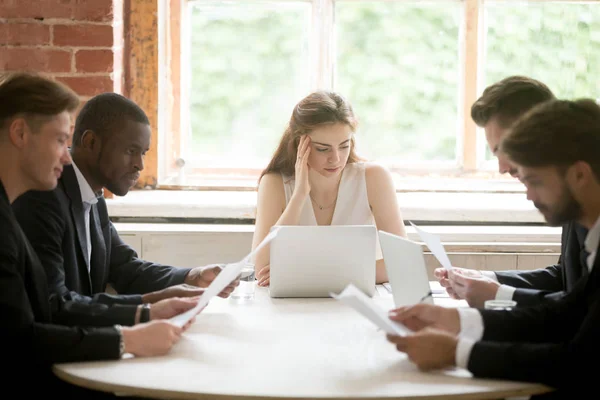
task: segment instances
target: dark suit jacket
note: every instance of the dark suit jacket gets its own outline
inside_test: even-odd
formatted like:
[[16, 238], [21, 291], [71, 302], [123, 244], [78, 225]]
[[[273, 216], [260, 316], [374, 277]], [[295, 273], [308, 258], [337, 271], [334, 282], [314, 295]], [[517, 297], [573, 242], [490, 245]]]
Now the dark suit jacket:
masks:
[[[2, 319], [0, 326], [0, 340], [3, 345], [3, 362], [9, 373], [3, 373], [2, 390], [9, 394], [11, 386], [21, 395], [33, 386], [48, 394], [52, 394], [52, 382], [57, 382], [51, 371], [51, 364], [59, 362], [69, 362], [89, 360], [118, 359], [119, 355], [119, 336], [115, 328], [99, 328], [93, 329], [63, 326], [53, 324], [53, 316], [55, 312], [68, 314], [70, 305], [57, 296], [52, 296], [48, 290], [47, 281], [43, 267], [19, 226], [11, 209], [4, 187], [0, 181], [0, 315]], [[29, 383], [24, 385], [13, 379], [14, 377], [25, 378]]]
[[591, 273], [576, 284], [572, 291], [556, 301], [545, 302], [537, 306], [518, 308], [508, 311], [480, 310], [485, 325], [483, 339], [474, 345], [467, 367], [475, 376], [537, 382], [568, 391], [576, 391], [586, 387], [596, 387], [597, 371], [595, 363], [600, 359], [600, 257], [597, 256]]
[[[55, 191], [32, 191], [23, 195], [13, 203], [13, 209], [22, 228], [38, 255], [46, 271], [49, 287], [67, 301], [72, 300], [79, 305], [79, 324], [85, 324], [92, 312], [96, 327], [99, 318], [104, 317], [107, 325], [114, 324], [133, 325], [137, 305], [141, 303], [141, 294], [163, 289], [169, 286], [183, 283], [189, 269], [171, 267], [140, 260], [134, 250], [122, 241], [109, 218], [106, 203], [103, 197], [98, 197], [98, 203], [91, 208], [90, 223], [92, 249], [90, 273], [88, 272], [85, 227], [82, 198], [73, 166], [66, 167]], [[105, 292], [109, 282], [120, 295], [110, 295]], [[96, 309], [97, 304], [111, 306]]]
[[558, 299], [571, 290], [582, 277], [587, 275], [587, 267], [586, 263], [587, 255], [584, 245], [584, 241], [587, 234], [587, 229], [576, 223], [572, 222], [563, 226], [561, 238], [561, 255], [557, 264], [541, 269], [530, 271], [511, 271], [495, 272], [499, 282], [517, 288], [514, 293], [513, 298], [519, 306], [526, 306], [538, 304], [545, 299]]

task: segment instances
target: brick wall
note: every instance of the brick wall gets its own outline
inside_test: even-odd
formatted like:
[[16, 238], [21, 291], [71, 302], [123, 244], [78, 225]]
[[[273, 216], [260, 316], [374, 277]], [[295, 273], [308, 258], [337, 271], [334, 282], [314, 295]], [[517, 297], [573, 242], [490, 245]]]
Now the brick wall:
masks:
[[29, 70], [45, 73], [67, 84], [79, 94], [83, 100], [102, 92], [113, 91], [122, 92], [123, 60], [123, 0], [0, 0], [0, 71]]

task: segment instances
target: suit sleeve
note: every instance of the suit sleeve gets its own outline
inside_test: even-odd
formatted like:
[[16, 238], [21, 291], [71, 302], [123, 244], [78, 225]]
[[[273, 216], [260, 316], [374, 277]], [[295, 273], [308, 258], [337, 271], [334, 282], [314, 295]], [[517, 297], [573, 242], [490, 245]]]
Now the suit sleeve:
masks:
[[75, 327], [70, 327], [36, 322], [22, 276], [19, 272], [18, 244], [14, 235], [4, 235], [4, 242], [0, 248], [0, 313], [4, 322], [0, 325], [0, 337], [7, 345], [9, 356], [18, 358], [29, 357], [32, 363], [50, 364], [58, 362], [72, 362], [77, 361], [119, 359], [119, 335], [114, 328], [97, 328], [87, 329]]
[[[595, 381], [592, 376], [596, 370], [592, 367], [600, 355], [600, 293], [596, 293], [595, 297], [588, 307], [583, 298], [572, 298], [566, 303], [560, 302], [560, 307], [552, 309], [555, 312], [541, 312], [537, 310], [540, 317], [533, 317], [535, 310], [528, 316], [533, 318], [532, 324], [523, 320], [519, 335], [515, 330], [506, 332], [499, 324], [509, 322], [509, 318], [489, 315], [483, 315], [486, 326], [483, 340], [476, 343], [472, 349], [467, 368], [477, 377], [537, 382], [561, 389], [572, 389], [572, 385], [589, 384]], [[494, 339], [505, 339], [510, 338], [514, 341], [498, 341]], [[545, 343], [539, 342], [540, 338], [545, 338]], [[517, 320], [510, 320], [510, 324], [514, 324]], [[528, 329], [535, 333], [526, 333]], [[546, 329], [545, 334], [539, 329]], [[494, 319], [498, 320], [491, 324]]]
[[505, 271], [495, 272], [499, 283], [516, 288], [512, 298], [521, 306], [530, 306], [539, 304], [545, 300], [557, 300], [563, 297], [566, 293], [566, 288], [563, 259], [568, 236], [570, 233], [570, 226], [568, 225], [562, 227], [561, 240], [561, 255], [558, 260], [557, 264], [552, 265], [542, 269], [538, 269], [530, 271]]
[[550, 341], [557, 342], [566, 340], [574, 335], [576, 329], [585, 316], [587, 308], [585, 296], [586, 279], [576, 285], [571, 292], [556, 302], [546, 302], [530, 307], [518, 307], [510, 311], [480, 310], [483, 321], [484, 328], [483, 340], [502, 341], [525, 341], [529, 342]]
[[[21, 227], [37, 254], [45, 270], [50, 291], [59, 296], [61, 300], [53, 299], [55, 317], [60, 324], [75, 325], [110, 326], [116, 324], [133, 326], [137, 309], [137, 305], [141, 304], [141, 296], [116, 296], [102, 293], [90, 298], [68, 289], [65, 283], [64, 259], [62, 251], [67, 221], [62, 211], [59, 200], [54, 192], [36, 192], [32, 191], [23, 195], [13, 203], [13, 210]], [[58, 308], [55, 304], [64, 304]]]
[[139, 259], [135, 250], [123, 242], [112, 222], [108, 222], [110, 231], [111, 239], [110, 280], [115, 289], [118, 293], [147, 293], [160, 290], [170, 286], [184, 283], [185, 278], [189, 272], [191, 268], [179, 268], [150, 262]]
[[545, 268], [527, 272], [509, 271], [496, 272], [496, 276], [501, 284], [511, 286], [516, 288], [512, 298], [521, 306], [529, 306], [536, 305], [547, 299], [557, 300], [565, 294], [562, 271], [563, 266], [559, 263]]

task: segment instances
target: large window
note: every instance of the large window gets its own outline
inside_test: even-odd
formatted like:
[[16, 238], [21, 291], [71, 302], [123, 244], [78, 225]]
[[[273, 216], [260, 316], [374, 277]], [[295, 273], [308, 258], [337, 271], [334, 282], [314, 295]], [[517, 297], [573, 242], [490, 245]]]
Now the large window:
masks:
[[349, 98], [359, 119], [357, 138], [359, 154], [389, 166], [399, 176], [478, 177], [495, 179], [494, 164], [483, 135], [470, 120], [469, 108], [485, 86], [511, 74], [527, 75], [545, 82], [559, 97], [598, 97], [600, 82], [600, 1], [587, 2], [442, 0], [306, 0], [169, 0], [159, 11], [159, 39], [161, 82], [157, 175], [159, 187], [254, 187], [260, 170], [265, 167], [284, 130], [295, 103], [315, 89], [332, 89]]

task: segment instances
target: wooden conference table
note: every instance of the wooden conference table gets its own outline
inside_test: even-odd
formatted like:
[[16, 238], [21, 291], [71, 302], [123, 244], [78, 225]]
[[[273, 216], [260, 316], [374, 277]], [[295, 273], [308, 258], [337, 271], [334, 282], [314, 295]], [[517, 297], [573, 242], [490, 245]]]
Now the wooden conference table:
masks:
[[[385, 334], [352, 309], [333, 299], [270, 299], [267, 289], [257, 287], [254, 301], [240, 304], [230, 299], [215, 298], [197, 318], [195, 323], [167, 356], [147, 358], [129, 358], [113, 361], [56, 364], [54, 370], [58, 377], [71, 383], [93, 389], [146, 397], [170, 399], [372, 399], [494, 399], [544, 393], [549, 389], [538, 384], [491, 380], [475, 379], [467, 371], [458, 369], [425, 373], [421, 372], [385, 338]], [[391, 309], [394, 301], [384, 288], [378, 285], [378, 294], [373, 298], [384, 308]], [[461, 306], [465, 304], [448, 298], [435, 298], [436, 303], [447, 306]]]

